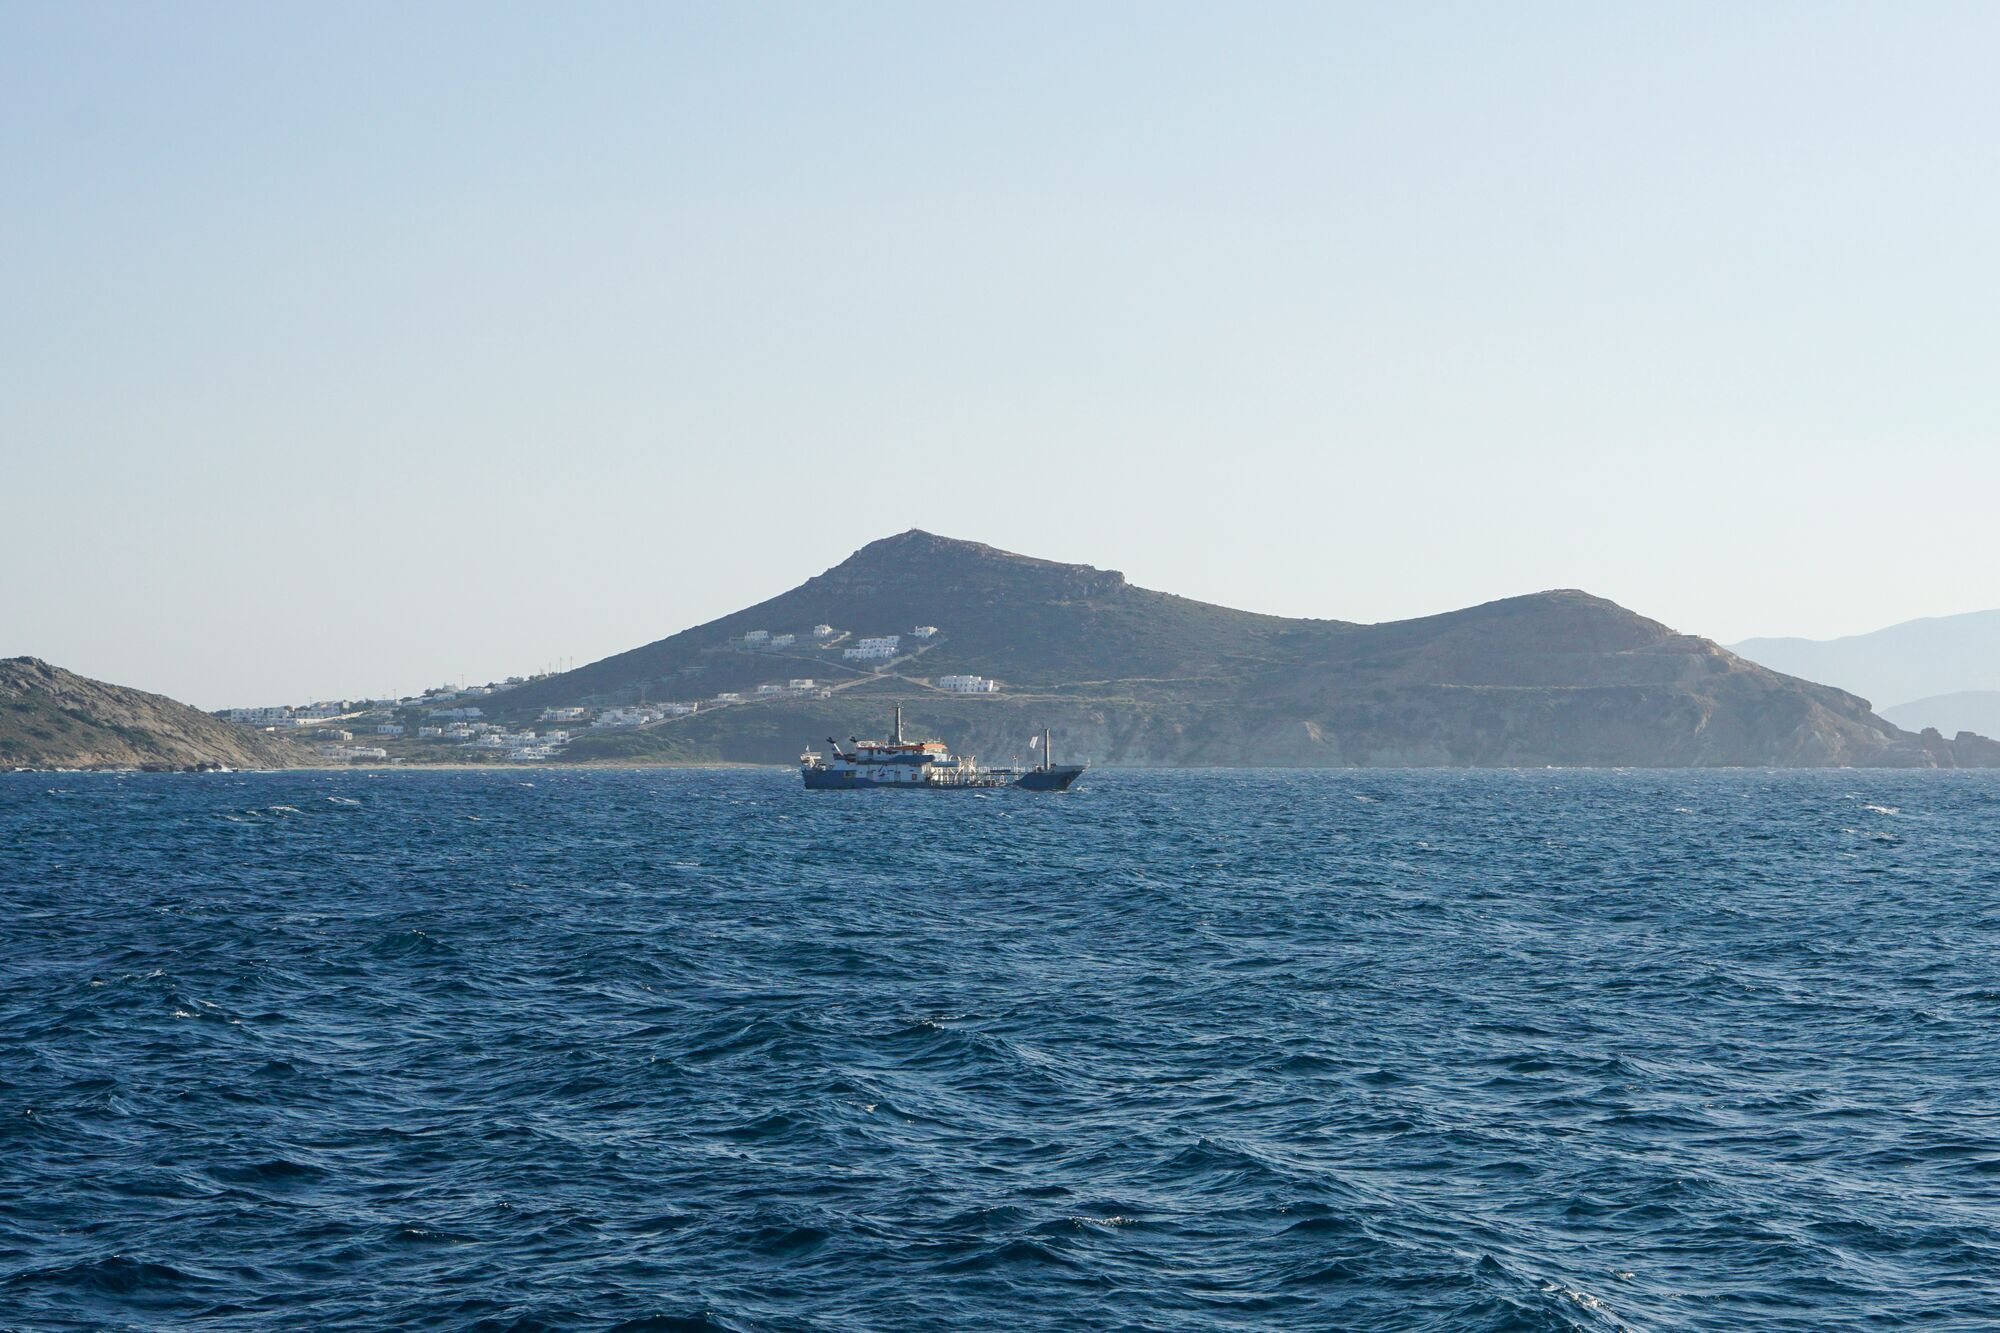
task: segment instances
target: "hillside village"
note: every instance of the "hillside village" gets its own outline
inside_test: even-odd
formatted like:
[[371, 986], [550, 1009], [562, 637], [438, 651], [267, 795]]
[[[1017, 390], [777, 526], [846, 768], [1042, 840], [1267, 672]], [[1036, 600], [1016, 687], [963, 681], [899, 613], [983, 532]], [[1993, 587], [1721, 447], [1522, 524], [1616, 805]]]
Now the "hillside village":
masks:
[[[778, 675], [774, 659], [772, 679], [745, 689], [716, 691], [711, 697], [604, 705], [562, 704], [543, 706], [529, 724], [520, 718], [502, 721], [504, 698], [516, 688], [552, 679], [553, 672], [470, 686], [443, 685], [397, 699], [327, 700], [295, 705], [228, 708], [216, 715], [241, 726], [310, 742], [318, 758], [331, 763], [537, 763], [559, 758], [581, 735], [650, 729], [720, 709], [802, 698], [830, 699], [838, 691], [876, 679], [889, 669], [913, 661], [944, 639], [937, 625], [917, 625], [906, 632], [860, 637], [825, 623], [790, 632], [754, 629], [726, 639], [714, 651], [825, 663], [819, 676]], [[955, 673], [911, 681], [940, 693], [961, 696], [998, 695], [1002, 683], [987, 676]]]

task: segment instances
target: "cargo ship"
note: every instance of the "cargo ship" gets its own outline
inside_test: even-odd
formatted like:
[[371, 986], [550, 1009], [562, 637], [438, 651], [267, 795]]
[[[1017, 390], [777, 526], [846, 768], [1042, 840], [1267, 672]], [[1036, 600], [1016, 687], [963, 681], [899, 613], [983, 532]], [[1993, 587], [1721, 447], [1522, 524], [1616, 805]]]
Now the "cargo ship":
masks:
[[956, 756], [939, 740], [908, 741], [904, 739], [901, 707], [894, 709], [892, 739], [884, 741], [849, 738], [846, 749], [829, 737], [827, 755], [809, 747], [799, 756], [804, 787], [809, 790], [851, 790], [877, 787], [945, 791], [1015, 788], [1036, 791], [1066, 791], [1088, 766], [1055, 764], [1050, 730], [1040, 737], [1041, 763], [1029, 769], [981, 768], [971, 756]]

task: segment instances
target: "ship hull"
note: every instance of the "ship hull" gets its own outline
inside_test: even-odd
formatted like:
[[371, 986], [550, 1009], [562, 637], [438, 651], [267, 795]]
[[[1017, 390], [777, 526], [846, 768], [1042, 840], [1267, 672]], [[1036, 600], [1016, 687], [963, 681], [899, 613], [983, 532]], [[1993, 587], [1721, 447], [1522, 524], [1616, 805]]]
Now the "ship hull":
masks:
[[1085, 771], [1083, 766], [1058, 766], [1031, 770], [1022, 774], [1013, 785], [1027, 790], [1040, 791], [1065, 791]]
[[1066, 791], [1085, 770], [1083, 766], [1066, 766], [1056, 768], [1031, 770], [1014, 775], [983, 773], [975, 778], [950, 782], [882, 781], [849, 771], [822, 769], [803, 769], [802, 774], [805, 790], [912, 790], [938, 792], [949, 792], [1004, 789], [1009, 787], [1032, 791]]

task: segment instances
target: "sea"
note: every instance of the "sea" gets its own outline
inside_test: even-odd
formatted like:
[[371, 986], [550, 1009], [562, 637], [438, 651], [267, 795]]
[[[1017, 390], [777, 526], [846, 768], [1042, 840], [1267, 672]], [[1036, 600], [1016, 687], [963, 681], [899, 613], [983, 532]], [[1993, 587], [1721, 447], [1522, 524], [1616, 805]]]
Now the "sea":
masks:
[[2000, 1326], [2000, 774], [1874, 771], [1091, 771], [1071, 793], [803, 793], [791, 772], [542, 770], [174, 775], [0, 774], [0, 1329], [146, 1329], [1970, 1329]]

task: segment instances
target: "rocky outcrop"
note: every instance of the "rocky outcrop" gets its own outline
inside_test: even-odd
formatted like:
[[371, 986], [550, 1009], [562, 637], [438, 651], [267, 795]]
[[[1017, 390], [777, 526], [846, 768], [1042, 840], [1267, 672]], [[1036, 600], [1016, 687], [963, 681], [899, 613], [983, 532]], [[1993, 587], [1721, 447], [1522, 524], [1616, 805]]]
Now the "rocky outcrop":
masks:
[[239, 727], [162, 696], [89, 679], [28, 656], [0, 660], [0, 768], [136, 768], [160, 771], [308, 766], [316, 762], [310, 751], [287, 740]]

